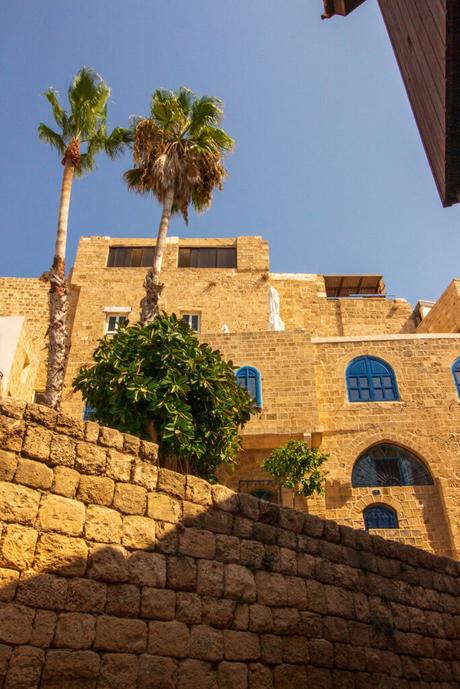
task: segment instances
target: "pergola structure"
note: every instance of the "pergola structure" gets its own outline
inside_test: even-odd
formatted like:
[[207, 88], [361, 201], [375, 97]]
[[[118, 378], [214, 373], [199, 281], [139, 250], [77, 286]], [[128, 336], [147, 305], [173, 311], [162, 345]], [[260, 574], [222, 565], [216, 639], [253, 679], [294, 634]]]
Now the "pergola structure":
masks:
[[[423, 143], [444, 208], [460, 202], [460, 0], [378, 0]], [[366, 0], [324, 0], [324, 18], [330, 18], [336, 15], [347, 16]]]

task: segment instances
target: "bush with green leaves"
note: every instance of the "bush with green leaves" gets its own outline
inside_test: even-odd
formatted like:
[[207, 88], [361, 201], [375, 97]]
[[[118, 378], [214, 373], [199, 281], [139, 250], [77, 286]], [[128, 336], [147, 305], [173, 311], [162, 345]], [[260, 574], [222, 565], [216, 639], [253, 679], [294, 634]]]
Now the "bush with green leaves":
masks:
[[199, 341], [187, 325], [172, 315], [161, 314], [153, 322], [143, 325], [139, 323], [130, 327], [121, 327], [115, 336], [102, 339], [93, 355], [94, 365], [80, 370], [72, 385], [81, 392], [88, 405], [96, 409], [96, 419], [103, 424], [145, 438], [157, 438], [160, 449], [160, 461], [164, 465], [214, 481], [218, 465], [234, 463], [241, 445], [238, 432], [257, 411], [249, 394], [237, 384], [231, 362], [226, 362], [218, 351]]
[[328, 460], [329, 455], [322, 453], [318, 448], [309, 448], [308, 444], [304, 441], [291, 440], [285, 445], [272, 451], [268, 458], [263, 462], [262, 467], [267, 472], [280, 484], [286, 488], [292, 489], [294, 493], [306, 497], [323, 493], [326, 474], [321, 467]]

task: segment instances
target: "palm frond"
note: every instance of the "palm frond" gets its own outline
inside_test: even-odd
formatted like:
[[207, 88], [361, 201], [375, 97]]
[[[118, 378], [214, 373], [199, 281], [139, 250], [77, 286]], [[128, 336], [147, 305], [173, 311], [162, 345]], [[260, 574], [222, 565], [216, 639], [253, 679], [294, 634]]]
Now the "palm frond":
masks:
[[50, 144], [52, 146], [57, 149], [60, 154], [63, 155], [66, 148], [66, 144], [63, 137], [59, 134], [43, 123], [40, 123], [38, 127], [38, 133], [40, 140]]
[[115, 158], [123, 151], [126, 146], [131, 146], [134, 142], [134, 130], [129, 128], [116, 127], [109, 136], [105, 138], [104, 145], [104, 150], [111, 159]]
[[75, 170], [75, 176], [80, 177], [87, 173], [91, 172], [96, 166], [95, 155], [91, 152], [87, 151], [87, 152], [81, 154], [79, 166]]
[[157, 89], [153, 95], [151, 105], [151, 118], [155, 123], [167, 131], [178, 132], [184, 128], [187, 118], [183, 110], [183, 102], [179, 101], [177, 94], [165, 89]]
[[110, 89], [102, 77], [93, 70], [88, 68], [82, 68], [75, 76], [68, 91], [68, 96], [71, 107], [71, 119], [74, 127], [81, 133], [82, 137], [89, 138], [94, 135], [100, 125], [101, 121], [105, 121], [107, 114], [107, 103], [110, 96]]
[[59, 102], [58, 97], [58, 92], [54, 89], [50, 87], [42, 94], [48, 101], [51, 105], [53, 111], [53, 115], [56, 122], [63, 130], [66, 122], [67, 118], [65, 111]]
[[143, 181], [142, 183], [144, 173], [141, 168], [134, 168], [127, 171], [123, 175], [123, 179], [127, 184], [129, 191], [135, 191], [141, 194], [146, 193], [150, 190], [144, 188]]
[[194, 140], [197, 146], [209, 152], [215, 152], [228, 153], [233, 150], [235, 143], [234, 139], [227, 134], [223, 129], [217, 127], [205, 126], [200, 129], [200, 131]]
[[205, 126], [213, 126], [217, 127], [221, 122], [223, 115], [222, 103], [219, 99], [214, 97], [204, 96], [193, 103], [190, 122], [190, 135], [193, 136], [199, 133], [200, 129]]
[[182, 110], [183, 114], [187, 117], [191, 111], [194, 102], [195, 94], [191, 90], [186, 87], [182, 87], [177, 91], [176, 96], [177, 100]]

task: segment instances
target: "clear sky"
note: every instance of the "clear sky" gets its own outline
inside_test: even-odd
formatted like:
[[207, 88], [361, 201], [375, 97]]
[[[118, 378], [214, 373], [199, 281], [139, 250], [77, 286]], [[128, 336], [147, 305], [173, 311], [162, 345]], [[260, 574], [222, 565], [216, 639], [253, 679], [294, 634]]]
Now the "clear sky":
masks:
[[[326, 273], [383, 273], [389, 294], [410, 299], [436, 299], [453, 277], [460, 277], [460, 207], [442, 208], [376, 0], [369, 0], [349, 17], [321, 22], [322, 0], [77, 0], [18, 0], [2, 3], [0, 14], [0, 71], [2, 83], [1, 129], [3, 133], [0, 196], [0, 275], [35, 276], [48, 269], [52, 258], [62, 168], [55, 152], [39, 141], [35, 130], [40, 119], [52, 125], [49, 106], [40, 95], [49, 85], [58, 89], [63, 97], [74, 73], [83, 65], [97, 69], [112, 87], [110, 125], [126, 124], [129, 114], [147, 114], [151, 94], [156, 87], [176, 88], [184, 84], [198, 93], [218, 95], [225, 103], [224, 126], [238, 143], [228, 163], [229, 177], [222, 193], [216, 193], [213, 208], [201, 217], [192, 213], [188, 228], [178, 216], [172, 223], [170, 235], [207, 237], [261, 234], [270, 241], [272, 271]], [[79, 235], [155, 236], [161, 211], [155, 202], [127, 192], [120, 175], [130, 165], [129, 154], [114, 163], [100, 157], [97, 171], [74, 184], [70, 213], [68, 265], [72, 264]]]

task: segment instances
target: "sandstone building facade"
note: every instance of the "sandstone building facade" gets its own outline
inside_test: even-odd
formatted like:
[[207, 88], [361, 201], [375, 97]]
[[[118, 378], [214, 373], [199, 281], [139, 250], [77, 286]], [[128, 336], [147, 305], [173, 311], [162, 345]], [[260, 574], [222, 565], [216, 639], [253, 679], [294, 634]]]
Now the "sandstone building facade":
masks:
[[[387, 297], [381, 275], [360, 276], [270, 273], [268, 243], [259, 236], [218, 239], [169, 239], [164, 261], [162, 309], [184, 317], [202, 338], [233, 361], [239, 381], [250, 387], [261, 411], [243, 430], [243, 452], [236, 470], [220, 477], [231, 488], [292, 506], [292, 495], [271, 483], [259, 465], [272, 449], [292, 438], [302, 439], [330, 454], [325, 495], [308, 501], [297, 499], [296, 507], [351, 527], [362, 528], [443, 555], [460, 556], [460, 329], [460, 281], [453, 281], [436, 305], [420, 302], [414, 310], [406, 300]], [[71, 390], [71, 381], [82, 364], [89, 363], [98, 339], [115, 330], [120, 321], [136, 322], [145, 271], [153, 258], [154, 240], [82, 236], [71, 277], [70, 350], [62, 410], [81, 419], [85, 407], [82, 398]], [[31, 401], [32, 387], [38, 400], [44, 384], [47, 284], [37, 280], [1, 279], [0, 284], [0, 316], [24, 316], [41, 363], [36, 373], [29, 371], [34, 383], [20, 394], [12, 378], [5, 394]], [[268, 288], [274, 287], [279, 294], [284, 331], [268, 331]]]

